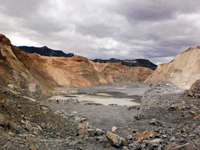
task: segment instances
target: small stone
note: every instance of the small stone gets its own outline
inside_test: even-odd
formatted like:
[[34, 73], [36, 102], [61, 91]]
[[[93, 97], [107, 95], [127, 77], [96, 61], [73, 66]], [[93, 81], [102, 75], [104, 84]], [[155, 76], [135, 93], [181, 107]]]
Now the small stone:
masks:
[[148, 139], [150, 137], [155, 137], [158, 133], [154, 131], [148, 131], [146, 132], [141, 133], [138, 135], [138, 139], [137, 142], [139, 143], [143, 141], [144, 140]]
[[181, 136], [185, 138], [189, 136], [187, 134], [183, 134], [183, 135]]
[[38, 133], [36, 131], [32, 132], [36, 135], [38, 135]]
[[149, 123], [150, 124], [156, 124], [157, 122], [157, 120], [156, 119], [152, 119]]
[[85, 135], [84, 139], [87, 140], [89, 139], [89, 136], [87, 135]]
[[37, 150], [37, 147], [36, 147], [32, 145], [30, 146], [30, 150]]
[[114, 146], [119, 147], [124, 145], [125, 147], [127, 144], [127, 143], [125, 139], [121, 137], [120, 137], [116, 134], [113, 133], [109, 131], [107, 131], [106, 136], [110, 143]]
[[162, 135], [163, 138], [167, 138], [167, 135]]
[[142, 149], [146, 147], [146, 144], [144, 143], [140, 145], [140, 149], [141, 147]]
[[25, 126], [27, 130], [31, 131], [32, 130], [32, 126], [29, 122], [25, 122]]
[[23, 107], [19, 104], [18, 103], [17, 108], [21, 109]]
[[174, 136], [170, 138], [170, 142], [174, 142], [175, 141], [175, 137]]
[[72, 111], [72, 115], [73, 113], [74, 115], [78, 113], [77, 111]]
[[123, 146], [123, 149], [121, 150], [128, 150], [128, 147], [127, 146]]
[[81, 123], [79, 123], [79, 128], [83, 128], [88, 129], [89, 127], [89, 122], [85, 121]]
[[41, 123], [41, 127], [44, 129], [46, 127], [45, 123]]
[[125, 138], [128, 140], [132, 140], [133, 136], [131, 135], [129, 135]]
[[82, 139], [86, 136], [83, 135], [79, 135], [79, 138]]
[[104, 137], [103, 136], [100, 136], [96, 137], [96, 140], [100, 142], [103, 142], [104, 141]]
[[153, 119], [148, 123], [150, 124], [158, 126], [162, 126], [163, 124], [155, 119]]
[[42, 128], [38, 125], [37, 124], [37, 129], [41, 131], [42, 131]]
[[83, 136], [88, 135], [89, 135], [88, 131], [84, 128], [80, 128], [82, 129], [79, 129], [79, 135], [85, 135]]
[[95, 132], [96, 135], [100, 136], [106, 133], [102, 130], [98, 128], [97, 128]]
[[133, 117], [137, 120], [140, 120], [142, 118], [139, 116], [135, 116]]
[[115, 126], [113, 126], [111, 131], [114, 133], [118, 128]]
[[75, 117], [75, 121], [79, 122], [80, 123], [87, 121], [87, 119], [85, 118]]
[[164, 142], [164, 140], [159, 138], [157, 138], [151, 141], [153, 143], [160, 143]]
[[190, 114], [194, 115], [198, 114], [194, 111], [190, 111]]
[[91, 137], [94, 137], [95, 133], [94, 129], [87, 129], [88, 132]]

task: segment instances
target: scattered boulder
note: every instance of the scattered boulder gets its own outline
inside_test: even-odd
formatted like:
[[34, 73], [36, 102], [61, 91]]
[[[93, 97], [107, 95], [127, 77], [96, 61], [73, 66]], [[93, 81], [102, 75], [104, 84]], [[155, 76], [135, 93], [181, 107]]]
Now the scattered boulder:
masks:
[[106, 133], [102, 130], [98, 128], [97, 128], [95, 132], [96, 135], [100, 136]]
[[200, 80], [198, 80], [194, 83], [193, 83], [191, 87], [188, 91], [189, 92], [185, 92], [189, 95], [188, 96], [196, 97], [194, 98], [200, 98]]
[[84, 128], [80, 128], [82, 129], [79, 129], [79, 135], [85, 135], [83, 136], [88, 135], [89, 135], [88, 131]]
[[105, 138], [102, 136], [97, 136], [96, 139], [99, 143], [100, 141], [100, 143], [105, 141]]
[[128, 140], [132, 140], [133, 136], [131, 135], [129, 135], [125, 138]]
[[164, 142], [164, 140], [159, 138], [156, 138], [152, 140], [144, 140], [143, 142], [145, 143], [156, 144]]
[[153, 119], [148, 123], [150, 124], [158, 126], [162, 126], [163, 124], [155, 119]]
[[126, 146], [127, 144], [126, 140], [124, 140], [126, 139], [119, 136], [118, 135], [113, 133], [109, 131], [107, 131], [106, 136], [108, 140], [113, 146], [117, 147]]
[[87, 129], [88, 132], [91, 137], [94, 137], [95, 133], [94, 129]]
[[139, 143], [142, 142], [142, 141], [147, 139], [151, 137], [155, 137], [158, 133], [154, 131], [146, 131], [148, 132], [144, 132], [139, 134], [137, 142]]
[[75, 121], [79, 122], [80, 123], [87, 121], [87, 119], [85, 118], [75, 117]]
[[83, 128], [88, 129], [89, 127], [89, 122], [85, 121], [81, 123], [79, 123], [79, 128]]

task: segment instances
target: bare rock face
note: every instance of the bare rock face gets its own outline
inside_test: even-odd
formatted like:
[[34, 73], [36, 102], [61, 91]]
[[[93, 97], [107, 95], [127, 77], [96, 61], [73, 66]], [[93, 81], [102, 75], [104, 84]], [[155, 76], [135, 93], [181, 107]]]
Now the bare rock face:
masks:
[[180, 87], [180, 88], [189, 89], [194, 82], [199, 79], [200, 79], [200, 48], [198, 45], [197, 47], [191, 48], [183, 52], [176, 56], [176, 58], [171, 62], [166, 64], [162, 64], [158, 66], [154, 73], [149, 76], [146, 80], [145, 82], [153, 83], [154, 84], [159, 83], [163, 81], [168, 81], [173, 83]]
[[8, 38], [1, 34], [0, 35], [0, 84], [4, 86], [5, 87], [11, 88], [13, 90], [12, 86], [9, 85], [13, 85], [16, 89], [20, 89], [24, 90], [28, 93], [29, 93], [33, 96], [39, 96], [35, 93], [38, 89], [35, 89], [35, 91], [28, 90], [28, 89], [29, 84], [33, 84], [33, 83], [39, 88], [39, 86], [37, 82], [32, 76], [29, 72], [25, 67], [23, 63], [19, 60], [15, 53], [18, 49], [17, 47], [13, 46]]

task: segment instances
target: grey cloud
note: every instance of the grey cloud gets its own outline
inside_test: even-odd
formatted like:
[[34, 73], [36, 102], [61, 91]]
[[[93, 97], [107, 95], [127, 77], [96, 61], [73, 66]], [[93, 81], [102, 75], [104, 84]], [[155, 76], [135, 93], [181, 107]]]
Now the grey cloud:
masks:
[[126, 16], [129, 20], [135, 22], [133, 23], [137, 23], [138, 19], [140, 21], [159, 21], [173, 19], [178, 15], [184, 13], [184, 14], [191, 13], [199, 11], [199, 9], [198, 7], [200, 3], [200, 1], [196, 0], [191, 1], [193, 2], [186, 0], [175, 0], [177, 1], [171, 0], [166, 1], [162, 0], [139, 0], [141, 1], [133, 0], [128, 0], [124, 1], [119, 1], [119, 2], [116, 8], [116, 12], [120, 13]]
[[13, 0], [15, 1], [9, 0], [1, 0], [0, 3], [1, 1], [0, 5], [1, 5], [3, 9], [4, 7], [4, 13], [7, 13], [9, 15], [19, 17], [21, 18], [26, 17], [30, 17], [35, 14], [37, 14], [37, 12], [39, 8], [39, 7], [43, 2], [44, 0], [37, 1], [35, 0]]
[[[177, 54], [191, 46], [199, 45], [200, 25], [199, 0], [188, 1], [184, 0], [170, 0], [166, 1], [162, 0], [103, 0], [99, 1], [87, 0], [60, 0], [56, 1], [52, 0], [42, 0], [38, 1], [34, 0], [18, 0], [12, 1], [4, 0], [0, 0], [0, 31], [10, 37], [16, 45], [23, 45], [26, 40], [30, 43], [36, 44], [36, 46], [41, 46], [46, 45], [55, 49], [61, 49], [67, 52], [73, 52], [91, 59], [96, 58], [109, 58], [114, 57], [124, 59], [147, 58], [157, 63], [166, 62], [174, 58]], [[23, 40], [16, 40], [16, 36]]]

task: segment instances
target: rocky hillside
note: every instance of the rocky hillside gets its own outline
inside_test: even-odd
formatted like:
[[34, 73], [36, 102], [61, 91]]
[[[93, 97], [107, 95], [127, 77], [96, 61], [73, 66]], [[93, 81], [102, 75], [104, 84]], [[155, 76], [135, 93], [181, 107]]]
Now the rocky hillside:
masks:
[[135, 81], [144, 81], [153, 71], [152, 69], [144, 67], [131, 67], [123, 65], [119, 62], [105, 63], [94, 62], [80, 56], [66, 57], [54, 57], [42, 56], [38, 54], [31, 54], [20, 51], [18, 47], [13, 46], [7, 38], [3, 35], [0, 36], [1, 62], [0, 66], [1, 72], [0, 77], [6, 82], [5, 84], [11, 83], [12, 84], [25, 89], [28, 87], [33, 91], [35, 90], [34, 87], [39, 87], [44, 90], [50, 90], [54, 87], [61, 86], [67, 87], [80, 86], [89, 86], [116, 82]]
[[198, 45], [197, 47], [191, 48], [183, 52], [176, 56], [176, 58], [171, 62], [166, 64], [162, 64], [158, 66], [154, 73], [147, 78], [146, 82], [154, 83], [158, 83], [164, 81], [169, 81], [175, 84], [181, 88], [183, 88], [188, 89], [196, 80], [200, 79], [200, 48]]
[[26, 93], [32, 93], [32, 95], [37, 96], [41, 95], [40, 94], [40, 88], [39, 84], [29, 72], [24, 65], [18, 58], [15, 54], [14, 51], [18, 50], [18, 48], [14, 46], [12, 46], [10, 40], [3, 35], [0, 34], [0, 86], [7, 86], [13, 89], [15, 88], [18, 89], [18, 88], [23, 90]]
[[75, 55], [73, 53], [69, 53], [67, 54], [60, 50], [55, 50], [51, 49], [46, 46], [40, 47], [35, 47], [31, 46], [33, 47], [25, 46], [19, 46], [19, 49], [27, 53], [35, 53], [39, 54], [43, 56], [48, 56], [63, 57], [71, 57]]
[[157, 65], [154, 64], [148, 60], [144, 59], [140, 59], [128, 60], [123, 60], [112, 58], [107, 60], [101, 59], [95, 59], [91, 61], [102, 63], [121, 63], [123, 65], [133, 67], [140, 67], [138, 66], [142, 67], [145, 67], [150, 68], [154, 70], [157, 68]]

